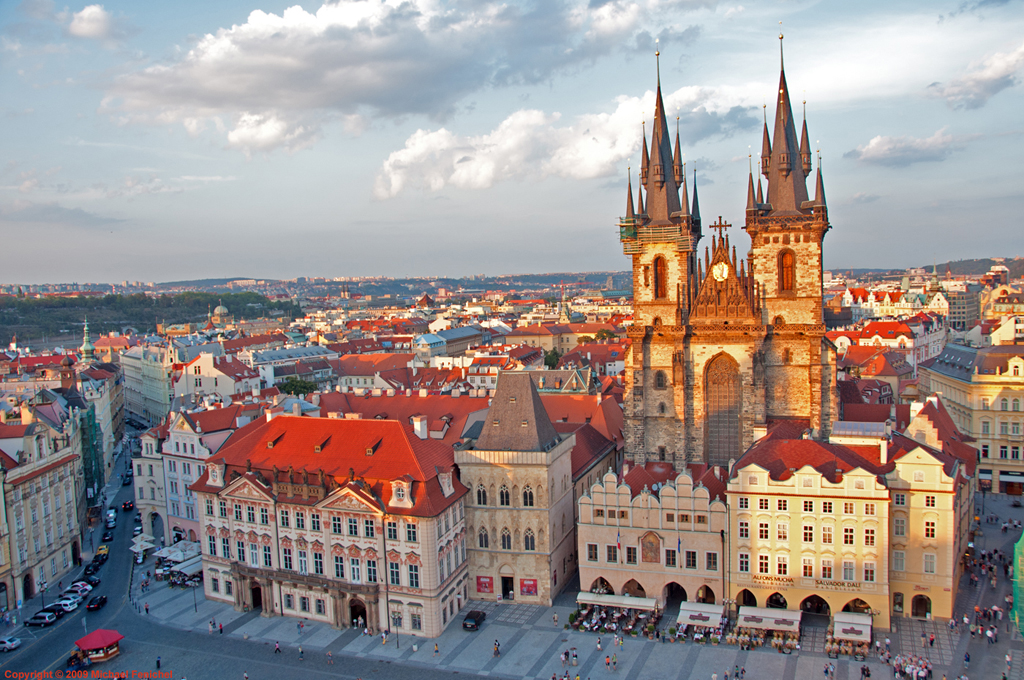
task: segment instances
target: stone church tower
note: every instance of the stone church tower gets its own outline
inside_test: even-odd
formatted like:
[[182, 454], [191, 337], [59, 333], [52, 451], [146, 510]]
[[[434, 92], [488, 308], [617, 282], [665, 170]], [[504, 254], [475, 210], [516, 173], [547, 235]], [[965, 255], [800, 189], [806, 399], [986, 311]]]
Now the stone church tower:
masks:
[[703, 237], [695, 175], [692, 208], [689, 204], [677, 130], [674, 146], [670, 143], [659, 75], [650, 150], [645, 135], [636, 204], [629, 181], [626, 215], [618, 222], [624, 253], [632, 257], [635, 323], [627, 330], [633, 344], [626, 362], [626, 458], [636, 463], [659, 460], [727, 465], [766, 432], [770, 423], [788, 418], [808, 428], [812, 437], [825, 438], [836, 413], [834, 349], [825, 337], [822, 306], [822, 240], [829, 226], [819, 163], [814, 200], [808, 200], [806, 180], [811, 171], [811, 154], [805, 120], [798, 140], [784, 69], [781, 73], [773, 136], [765, 123], [761, 170], [768, 182], [767, 201], [758, 178], [756, 191], [752, 172], [748, 180], [745, 230], [752, 240], [746, 259], [739, 258], [722, 219], [709, 227], [717, 231], [701, 258], [696, 248]]

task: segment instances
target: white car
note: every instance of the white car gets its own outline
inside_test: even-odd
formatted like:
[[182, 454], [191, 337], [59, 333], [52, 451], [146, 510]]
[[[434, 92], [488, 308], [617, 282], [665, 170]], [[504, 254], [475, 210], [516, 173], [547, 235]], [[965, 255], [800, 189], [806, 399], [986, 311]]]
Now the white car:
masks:
[[91, 592], [93, 588], [90, 584], [83, 582], [75, 582], [65, 590], [65, 593], [73, 592], [81, 595], [85, 593]]
[[19, 638], [11, 636], [11, 637], [0, 638], [0, 651], [6, 652], [15, 650], [21, 646], [22, 642]]
[[58, 600], [55, 604], [63, 608], [65, 612], [71, 612], [77, 609], [79, 605], [79, 601], [69, 598], [63, 598], [65, 599]]
[[65, 591], [60, 597], [60, 601], [68, 600], [80, 604], [85, 599], [84, 595], [74, 592], [69, 592]]

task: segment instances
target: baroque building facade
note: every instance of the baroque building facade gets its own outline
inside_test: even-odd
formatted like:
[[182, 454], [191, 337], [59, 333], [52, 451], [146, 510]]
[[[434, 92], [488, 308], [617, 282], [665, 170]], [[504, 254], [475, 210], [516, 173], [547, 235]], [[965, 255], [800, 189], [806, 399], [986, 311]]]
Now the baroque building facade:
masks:
[[765, 122], [760, 168], [768, 183], [767, 194], [750, 173], [744, 227], [751, 241], [746, 258], [739, 257], [726, 232], [730, 226], [720, 218], [710, 227], [717, 231], [701, 259], [696, 248], [704, 236], [694, 172], [693, 201], [690, 205], [678, 130], [673, 148], [669, 137], [659, 76], [650, 151], [644, 138], [637, 200], [635, 204], [630, 179], [625, 216], [618, 223], [624, 253], [632, 257], [635, 323], [627, 330], [633, 344], [626, 362], [626, 459], [634, 462], [657, 461], [727, 465], [766, 432], [770, 420], [799, 419], [806, 421], [813, 437], [825, 439], [836, 412], [834, 349], [825, 337], [822, 304], [822, 240], [830, 227], [819, 164], [814, 199], [809, 198], [806, 182], [813, 166], [806, 121], [798, 138], [784, 70], [781, 71], [773, 135]]

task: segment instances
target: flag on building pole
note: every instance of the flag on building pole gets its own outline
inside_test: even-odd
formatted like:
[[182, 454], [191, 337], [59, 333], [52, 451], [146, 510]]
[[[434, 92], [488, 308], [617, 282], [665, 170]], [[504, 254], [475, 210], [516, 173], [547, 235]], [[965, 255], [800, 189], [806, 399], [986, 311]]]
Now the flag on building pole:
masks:
[[621, 562], [621, 534], [617, 530], [617, 537], [616, 541], [618, 557], [618, 561]]

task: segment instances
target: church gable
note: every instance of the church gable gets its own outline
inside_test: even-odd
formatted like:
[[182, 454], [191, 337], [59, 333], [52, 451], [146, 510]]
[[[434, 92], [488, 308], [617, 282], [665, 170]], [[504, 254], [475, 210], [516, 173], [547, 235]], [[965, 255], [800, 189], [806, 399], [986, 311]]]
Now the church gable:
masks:
[[721, 234], [729, 226], [720, 220], [711, 227], [719, 229], [719, 236], [713, 238], [713, 251], [706, 250], [703, 268], [698, 262], [698, 279], [702, 279], [694, 301], [690, 322], [696, 325], [705, 322], [719, 323], [726, 321], [751, 323], [761, 325], [758, 285], [748, 273], [742, 259], [738, 264], [734, 245], [730, 258], [729, 239]]
[[273, 500], [272, 496], [267, 490], [262, 488], [252, 479], [247, 476], [242, 476], [221, 493], [224, 496], [230, 498], [265, 501], [269, 501]]

